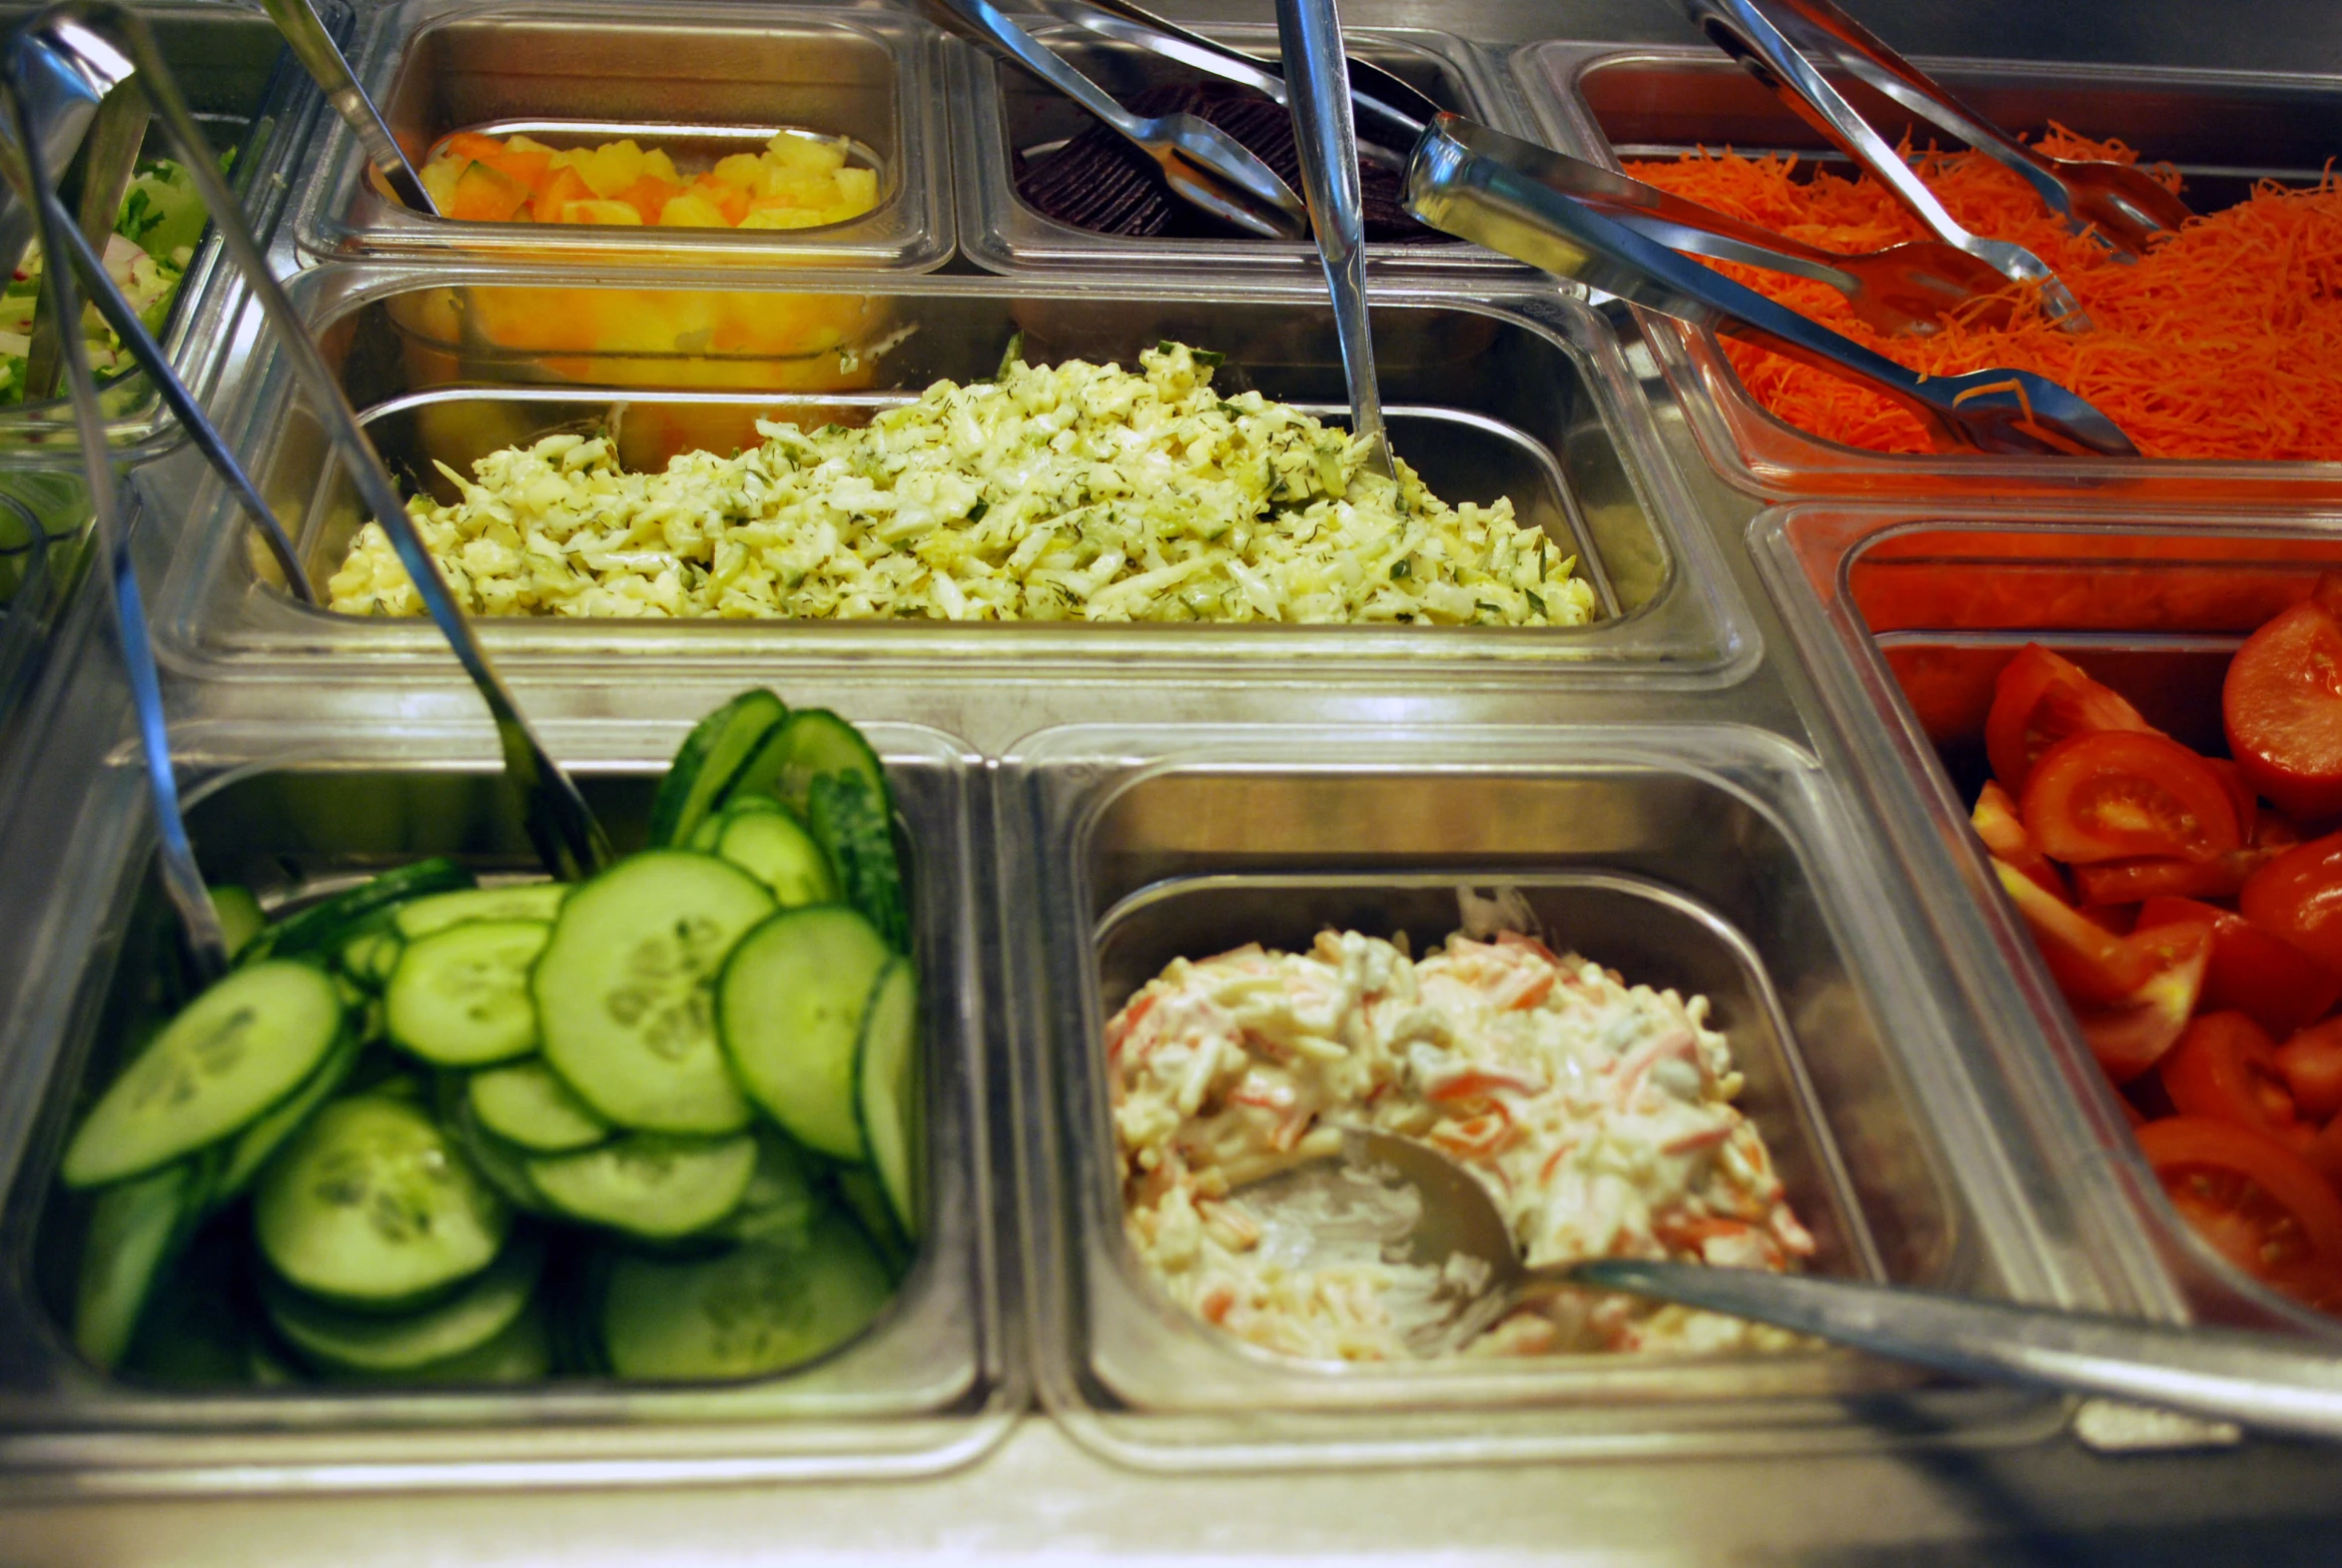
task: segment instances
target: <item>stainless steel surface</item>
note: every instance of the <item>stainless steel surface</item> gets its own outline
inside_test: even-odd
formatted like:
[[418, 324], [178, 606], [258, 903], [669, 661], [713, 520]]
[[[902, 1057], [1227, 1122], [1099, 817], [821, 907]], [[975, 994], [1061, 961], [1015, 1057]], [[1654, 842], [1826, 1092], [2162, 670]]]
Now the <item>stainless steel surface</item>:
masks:
[[1752, 0], [1685, 0], [1687, 12], [1712, 40], [1890, 191], [1941, 241], [1978, 258], [2012, 281], [2035, 286], [2043, 311], [2070, 331], [2086, 331], [2089, 324], [2067, 287], [2031, 252], [2011, 242], [1972, 235], [1954, 221], [1925, 184]]
[[2126, 436], [2087, 402], [2035, 374], [1995, 368], [1948, 378], [1923, 376], [1609, 220], [1533, 173], [1551, 161], [1544, 150], [1449, 115], [1435, 120], [1411, 160], [1406, 189], [1407, 209], [1424, 221], [1697, 328], [1724, 329], [1786, 356], [1870, 385], [1922, 418], [1945, 447], [2003, 453], [2136, 455]]
[[1964, 105], [1830, 0], [1770, 0], [1791, 21], [1803, 47], [1830, 55], [1880, 92], [1996, 160], [2031, 185], [2046, 205], [2078, 232], [2088, 232], [2110, 248], [2134, 257], [2143, 255], [2154, 236], [2178, 230], [2192, 215], [2188, 206], [2142, 169], [2109, 161], [2059, 159], [2016, 141]]
[[270, 15], [297, 58], [360, 143], [368, 159], [397, 198], [418, 213], [441, 216], [373, 101], [367, 96], [309, 0], [264, 0]]
[[2342, 1437], [2342, 1358], [2279, 1336], [2202, 1327], [2173, 1327], [2102, 1315], [2061, 1313], [1938, 1293], [1830, 1279], [1645, 1259], [1609, 1258], [1574, 1265], [1567, 1273], [1575, 1283], [1618, 1289], [1760, 1320], [1960, 1376], [2112, 1397], [2186, 1412], [2251, 1428], [2334, 1440]]
[[[112, 234], [148, 129], [147, 107], [134, 80], [115, 85], [96, 105], [82, 147], [82, 186], [74, 224], [87, 247], [102, 254]], [[54, 396], [61, 366], [57, 324], [52, 317], [36, 317], [27, 358], [23, 392], [26, 400], [45, 400]], [[62, 128], [42, 127], [53, 138]], [[26, 161], [10, 156], [12, 167]]]
[[1081, 72], [1047, 49], [1019, 24], [985, 0], [937, 0], [987, 43], [1068, 97], [1157, 161], [1171, 192], [1214, 219], [1268, 239], [1294, 239], [1305, 233], [1305, 212], [1299, 199], [1259, 159], [1218, 128], [1183, 112], [1154, 117], [1135, 116]]
[[1348, 393], [1353, 436], [1367, 441], [1366, 468], [1384, 478], [1396, 479], [1377, 384], [1374, 350], [1365, 296], [1364, 239], [1357, 143], [1346, 76], [1339, 15], [1334, 0], [1276, 0], [1282, 59], [1290, 63], [1289, 98], [1312, 232], [1327, 283]]

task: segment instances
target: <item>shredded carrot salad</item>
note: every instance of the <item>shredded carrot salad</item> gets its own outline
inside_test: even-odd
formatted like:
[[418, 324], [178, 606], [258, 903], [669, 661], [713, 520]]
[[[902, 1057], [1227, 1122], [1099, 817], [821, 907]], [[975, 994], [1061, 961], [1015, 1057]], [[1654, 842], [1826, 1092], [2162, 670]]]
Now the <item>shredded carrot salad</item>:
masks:
[[[1929, 152], [1917, 171], [1962, 227], [2031, 248], [2071, 288], [2096, 330], [2070, 334], [2043, 317], [2025, 285], [1988, 310], [1965, 305], [1931, 336], [1883, 337], [1855, 319], [1844, 297], [1827, 285], [1725, 264], [1718, 269], [1925, 375], [1955, 375], [1986, 368], [2027, 369], [2069, 388], [2114, 420], [2146, 455], [2171, 458], [2342, 459], [2342, 185], [2330, 168], [2316, 187], [2291, 189], [2264, 181], [2243, 205], [2192, 221], [2132, 265], [2064, 226], [2016, 176], [1979, 154]], [[1637, 178], [1789, 237], [1848, 255], [1931, 237], [1881, 186], [1800, 167], [1798, 159], [1701, 151], [1673, 162], [1628, 165]], [[1725, 351], [1757, 401], [1791, 425], [1845, 444], [1886, 452], [1927, 452], [1936, 446], [1917, 417], [1870, 390], [1728, 338]], [[2118, 142], [2093, 142], [2053, 125], [2037, 145], [2055, 156], [2133, 162], [2136, 154]], [[2152, 171], [2176, 191], [2179, 173], [2167, 167]]]

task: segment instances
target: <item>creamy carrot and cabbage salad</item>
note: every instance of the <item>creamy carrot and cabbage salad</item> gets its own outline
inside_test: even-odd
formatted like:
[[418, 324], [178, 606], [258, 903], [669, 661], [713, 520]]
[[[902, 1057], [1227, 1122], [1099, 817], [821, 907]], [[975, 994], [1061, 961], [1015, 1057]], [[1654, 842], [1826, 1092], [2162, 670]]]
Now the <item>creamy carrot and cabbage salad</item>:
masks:
[[[1815, 1240], [1792, 1211], [1759, 1131], [1732, 1103], [1743, 1085], [1726, 1038], [1708, 1025], [1708, 1000], [1642, 986], [1519, 931], [1484, 928], [1414, 959], [1400, 941], [1325, 931], [1306, 954], [1246, 946], [1200, 961], [1175, 960], [1118, 1011], [1106, 1032], [1128, 1232], [1141, 1258], [1178, 1303], [1243, 1339], [1294, 1356], [1368, 1361], [1438, 1352], [1460, 1286], [1473, 1285], [1463, 1258], [1442, 1269], [1400, 1260], [1411, 1211], [1372, 1213], [1336, 1175], [1303, 1215], [1303, 1226], [1339, 1233], [1296, 1236], [1293, 1212], [1260, 1212], [1236, 1188], [1338, 1150], [1343, 1125], [1419, 1139], [1447, 1153], [1488, 1185], [1531, 1265], [1622, 1255], [1790, 1270], [1815, 1251]], [[1465, 1353], [1775, 1349], [1806, 1342], [1783, 1331], [1707, 1312], [1609, 1294], [1573, 1292], [1508, 1315], [1466, 1341]]]

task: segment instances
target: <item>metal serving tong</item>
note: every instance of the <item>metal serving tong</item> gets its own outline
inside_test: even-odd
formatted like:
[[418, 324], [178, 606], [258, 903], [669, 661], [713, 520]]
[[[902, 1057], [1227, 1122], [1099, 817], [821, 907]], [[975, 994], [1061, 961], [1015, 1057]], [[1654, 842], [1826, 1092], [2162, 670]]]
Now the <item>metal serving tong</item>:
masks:
[[355, 135], [363, 152], [399, 201], [417, 212], [441, 217], [403, 150], [398, 145], [381, 114], [362, 88], [310, 0], [263, 0], [264, 7], [293, 53]]
[[934, 0], [939, 7], [985, 43], [1041, 78], [1158, 161], [1172, 192], [1219, 221], [1271, 239], [1297, 240], [1307, 233], [1306, 211], [1300, 199], [1264, 163], [1221, 130], [1192, 115], [1176, 113], [1151, 118], [1135, 116], [1094, 82], [1050, 50], [988, 0]]
[[1889, 189], [1938, 239], [1984, 262], [2007, 279], [2036, 285], [2044, 313], [2070, 331], [2084, 331], [2091, 325], [2067, 286], [2032, 252], [2014, 243], [1975, 236], [1958, 225], [1925, 184], [1758, 6], [1758, 0], [1683, 0], [1688, 14], [1708, 37], [1807, 122]]
[[1621, 225], [1557, 189], [1551, 161], [1561, 156], [1452, 115], [1435, 118], [1411, 157], [1403, 204], [1421, 222], [1693, 325], [1733, 333], [1800, 362], [1871, 385], [1920, 416], [1945, 447], [1999, 452], [2136, 455], [2135, 447], [2113, 422], [2077, 395], [2030, 372], [1993, 369], [1952, 377], [1922, 376]]
[[2078, 233], [2085, 232], [2126, 259], [2143, 255], [2152, 236], [2176, 230], [2194, 215], [2185, 203], [2142, 169], [2109, 161], [2060, 159], [2016, 141], [1919, 69], [1830, 0], [1756, 0], [1777, 17], [1780, 31], [1809, 52], [1835, 57], [1850, 72], [1896, 102], [2025, 178], [2049, 208]]
[[[567, 880], [590, 874], [610, 859], [607, 839], [574, 784], [536, 738], [490, 662], [407, 512], [393, 482], [247, 227], [143, 19], [106, 0], [69, 0], [27, 22], [9, 42], [5, 84], [14, 102], [18, 148], [43, 146], [44, 119], [58, 104], [97, 96], [135, 73], [176, 153], [194, 181], [228, 255], [284, 342], [295, 375], [366, 505], [387, 532], [433, 620], [488, 707], [499, 737], [507, 777], [522, 796], [527, 831], [548, 872]], [[165, 837], [165, 877], [199, 948], [217, 936], [217, 923], [185, 846], [150, 646], [118, 514], [116, 488], [93, 382], [79, 333], [66, 332], [63, 347], [98, 523], [111, 535], [122, 639], [141, 713], [142, 738]], [[124, 307], [126, 320], [109, 317], [210, 460], [254, 511], [296, 592], [306, 590], [306, 575], [273, 513], [161, 353]], [[9, 157], [11, 179], [22, 175], [51, 260], [44, 272], [60, 322], [80, 320], [71, 274], [77, 264], [104, 308], [112, 283], [56, 198], [54, 183], [37, 161]]]

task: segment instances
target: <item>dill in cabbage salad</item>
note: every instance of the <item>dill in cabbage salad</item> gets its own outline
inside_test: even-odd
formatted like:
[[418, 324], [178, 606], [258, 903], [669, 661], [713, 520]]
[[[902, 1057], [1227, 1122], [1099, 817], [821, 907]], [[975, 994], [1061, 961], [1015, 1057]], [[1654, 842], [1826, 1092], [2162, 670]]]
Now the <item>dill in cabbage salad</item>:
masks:
[[[151, 332], [160, 336], [185, 271], [209, 219], [190, 175], [172, 160], [141, 161], [127, 190], [103, 258], [107, 272]], [[13, 276], [0, 291], [0, 404], [23, 401], [34, 316], [42, 295], [42, 257], [37, 243], [29, 245]], [[93, 371], [101, 379], [135, 367], [116, 335], [85, 298], [82, 325]]]
[[[857, 428], [758, 421], [763, 444], [735, 455], [681, 452], [659, 473], [625, 471], [609, 435], [556, 434], [479, 458], [469, 479], [440, 464], [460, 494], [452, 505], [417, 496], [408, 509], [466, 608], [478, 613], [599, 616], [1163, 620], [1578, 625], [1594, 617], [1593, 593], [1542, 531], [1517, 523], [1510, 500], [1447, 505], [1401, 461], [1397, 483], [1365, 471], [1362, 441], [1252, 391], [1223, 398], [1210, 389], [1212, 357], [1170, 343], [1141, 354], [1141, 372], [1072, 360], [1051, 369], [1009, 359], [993, 382], [941, 383]], [[380, 525], [367, 523], [329, 584], [332, 607], [349, 614], [415, 614], [422, 608]]]

